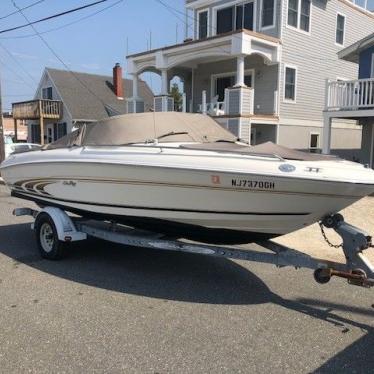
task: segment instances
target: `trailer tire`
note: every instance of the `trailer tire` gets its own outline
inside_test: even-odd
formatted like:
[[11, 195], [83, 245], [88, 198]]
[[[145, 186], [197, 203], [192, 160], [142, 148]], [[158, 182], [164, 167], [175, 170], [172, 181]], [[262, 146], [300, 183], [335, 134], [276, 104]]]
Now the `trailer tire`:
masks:
[[57, 230], [53, 221], [49, 214], [45, 213], [40, 213], [37, 218], [35, 224], [35, 232], [37, 244], [40, 254], [43, 258], [51, 260], [57, 260], [61, 259], [66, 256], [67, 248], [67, 243], [60, 241], [58, 237]]

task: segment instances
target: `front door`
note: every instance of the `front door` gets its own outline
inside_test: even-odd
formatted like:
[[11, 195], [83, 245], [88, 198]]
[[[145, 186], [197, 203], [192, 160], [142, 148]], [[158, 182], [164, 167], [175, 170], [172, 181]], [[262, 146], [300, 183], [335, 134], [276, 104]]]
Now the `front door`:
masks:
[[[233, 87], [235, 84], [235, 77], [233, 74], [232, 76], [228, 76], [218, 77], [215, 80], [215, 89], [213, 97], [214, 96], [218, 96], [218, 101], [220, 102], [224, 101], [224, 97], [225, 91], [226, 88]], [[253, 88], [252, 86], [253, 84], [253, 80], [252, 73], [250, 73], [245, 75], [245, 82], [246, 86]]]
[[233, 86], [234, 84], [234, 77], [232, 76], [228, 76], [230, 77], [220, 77], [216, 79], [216, 92], [215, 92], [218, 97], [218, 101], [222, 102], [223, 100], [224, 102], [225, 90], [225, 89]]
[[46, 135], [46, 143], [52, 143], [54, 140], [54, 124], [47, 124], [46, 129], [47, 130]]

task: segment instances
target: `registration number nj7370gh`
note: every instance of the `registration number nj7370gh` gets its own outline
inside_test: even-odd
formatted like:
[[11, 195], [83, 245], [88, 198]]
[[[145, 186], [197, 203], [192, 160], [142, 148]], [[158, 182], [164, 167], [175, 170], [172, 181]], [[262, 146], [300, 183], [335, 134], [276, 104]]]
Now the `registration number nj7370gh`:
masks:
[[235, 187], [245, 188], [252, 189], [274, 189], [275, 187], [275, 182], [265, 181], [250, 180], [244, 179], [232, 179], [232, 186]]

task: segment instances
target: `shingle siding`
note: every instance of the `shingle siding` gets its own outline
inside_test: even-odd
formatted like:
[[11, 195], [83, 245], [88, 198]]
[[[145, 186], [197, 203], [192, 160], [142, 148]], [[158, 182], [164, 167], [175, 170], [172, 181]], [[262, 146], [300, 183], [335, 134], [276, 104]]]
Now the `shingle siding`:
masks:
[[281, 117], [297, 119], [322, 120], [322, 113], [324, 106], [325, 80], [338, 78], [357, 79], [358, 69], [356, 64], [337, 59], [337, 52], [343, 48], [335, 44], [336, 21], [337, 13], [340, 12], [346, 16], [344, 46], [347, 46], [362, 38], [373, 31], [374, 25], [374, 19], [347, 5], [343, 1], [337, 0], [326, 1], [322, 0], [312, 0], [311, 15], [311, 33], [307, 34], [300, 32], [287, 26], [287, 0], [284, 0], [283, 15], [282, 55], [281, 72], [281, 95], [283, 99], [284, 83], [284, 69], [286, 64], [297, 65], [297, 91], [296, 104], [287, 103], [281, 100], [280, 107]]

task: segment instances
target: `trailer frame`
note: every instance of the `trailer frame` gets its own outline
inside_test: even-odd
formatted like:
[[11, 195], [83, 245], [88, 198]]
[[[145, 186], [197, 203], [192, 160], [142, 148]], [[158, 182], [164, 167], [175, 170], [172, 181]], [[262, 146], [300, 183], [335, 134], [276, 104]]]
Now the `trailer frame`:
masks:
[[365, 257], [364, 252], [372, 247], [372, 237], [364, 231], [344, 221], [343, 217], [339, 214], [326, 217], [321, 223], [324, 227], [331, 228], [342, 238], [342, 248], [347, 262], [342, 263], [316, 258], [270, 240], [254, 243], [267, 251], [265, 252], [251, 249], [244, 249], [228, 246], [212, 245], [187, 241], [166, 237], [162, 234], [136, 229], [115, 223], [90, 220], [84, 218], [69, 216], [65, 211], [55, 207], [45, 207], [39, 211], [29, 208], [18, 208], [13, 211], [14, 216], [32, 216], [35, 220], [30, 227], [35, 230], [39, 249], [43, 257], [53, 260], [61, 258], [66, 244], [84, 240], [90, 237], [97, 238], [111, 242], [129, 246], [189, 253], [269, 264], [279, 267], [291, 266], [297, 269], [304, 268], [314, 270], [314, 277], [317, 282], [322, 284], [326, 283], [334, 276], [345, 278], [351, 284], [368, 288], [374, 286], [374, 265]]

